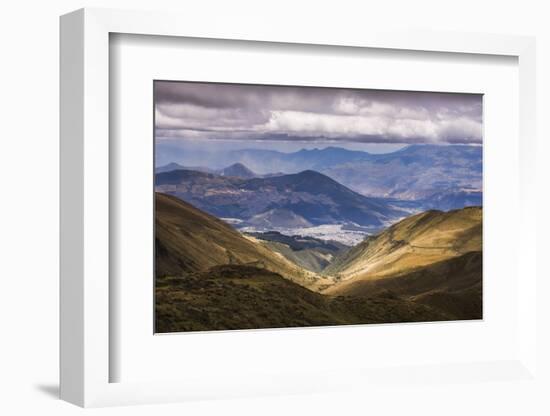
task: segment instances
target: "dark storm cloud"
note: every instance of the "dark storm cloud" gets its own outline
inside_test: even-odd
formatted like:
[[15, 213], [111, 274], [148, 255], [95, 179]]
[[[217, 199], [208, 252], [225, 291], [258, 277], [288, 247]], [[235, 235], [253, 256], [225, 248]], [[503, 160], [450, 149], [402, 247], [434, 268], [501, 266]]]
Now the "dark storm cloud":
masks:
[[155, 85], [156, 123], [157, 138], [184, 138], [254, 140], [300, 140], [307, 141], [345, 139], [351, 141], [370, 143], [480, 143], [482, 130], [482, 100], [480, 95], [371, 90], [295, 87], [202, 83], [170, 82], [157, 81]]

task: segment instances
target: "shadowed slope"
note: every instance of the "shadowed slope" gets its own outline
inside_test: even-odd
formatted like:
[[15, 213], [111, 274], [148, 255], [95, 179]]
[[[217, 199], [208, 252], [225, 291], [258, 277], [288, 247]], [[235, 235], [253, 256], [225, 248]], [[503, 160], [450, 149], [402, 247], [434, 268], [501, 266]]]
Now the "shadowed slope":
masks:
[[376, 298], [330, 297], [311, 291], [267, 270], [249, 266], [235, 265], [216, 266], [204, 272], [190, 274], [183, 277], [167, 277], [157, 278], [156, 293], [156, 332], [169, 332], [244, 329], [297, 327], [352, 324], [431, 321], [451, 319], [448, 315], [428, 306], [409, 301], [382, 297]]
[[452, 315], [456, 319], [482, 319], [482, 252], [470, 252], [460, 256], [441, 261], [390, 277], [370, 280], [355, 280], [339, 289], [344, 293], [358, 297], [371, 296], [382, 296], [405, 299], [431, 306]]

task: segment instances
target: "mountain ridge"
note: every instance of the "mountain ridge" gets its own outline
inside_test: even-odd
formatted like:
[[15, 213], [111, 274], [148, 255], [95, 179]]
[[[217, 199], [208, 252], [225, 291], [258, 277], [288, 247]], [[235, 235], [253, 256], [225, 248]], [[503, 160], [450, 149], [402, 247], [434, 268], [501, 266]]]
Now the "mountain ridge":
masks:
[[[208, 173], [186, 170], [177, 170], [156, 174], [155, 179], [155, 187], [158, 191], [176, 196], [216, 216], [224, 218], [235, 218], [245, 221], [275, 209], [293, 213], [313, 225], [326, 224], [341, 224], [352, 223], [361, 226], [381, 227], [387, 222], [406, 213], [377, 199], [366, 197], [345, 187], [334, 180], [318, 172], [306, 170], [299, 173], [279, 176], [246, 179], [234, 177], [226, 177]], [[267, 227], [278, 227], [278, 224], [271, 224]]]
[[[419, 211], [433, 208], [447, 210], [482, 204], [482, 167], [483, 151], [482, 146], [452, 145], [411, 144], [393, 152], [385, 153], [373, 153], [330, 146], [324, 148], [304, 149], [287, 153], [275, 150], [255, 149], [232, 150], [221, 156], [222, 161], [213, 162], [216, 166], [211, 172], [215, 172], [226, 167], [230, 164], [241, 163], [260, 177], [294, 174], [306, 170], [318, 171], [356, 192], [369, 197], [398, 199], [408, 201], [417, 201]], [[219, 167], [219, 163], [225, 163], [224, 167]]]
[[482, 209], [478, 207], [469, 207], [447, 212], [432, 210], [414, 215], [394, 224], [379, 234], [369, 237], [363, 242], [354, 247], [343, 256], [332, 263], [324, 272], [340, 281], [326, 291], [328, 293], [346, 293], [354, 291], [350, 287], [358, 287], [358, 282], [374, 280], [397, 276], [411, 272], [419, 268], [472, 252], [482, 252]]

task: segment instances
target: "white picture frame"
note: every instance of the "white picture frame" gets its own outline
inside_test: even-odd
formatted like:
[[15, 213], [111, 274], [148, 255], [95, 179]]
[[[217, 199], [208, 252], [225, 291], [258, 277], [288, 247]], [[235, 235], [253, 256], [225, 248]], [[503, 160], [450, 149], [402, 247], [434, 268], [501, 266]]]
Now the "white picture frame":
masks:
[[265, 21], [235, 26], [222, 18], [207, 25], [190, 17], [171, 14], [100, 9], [83, 9], [61, 17], [61, 351], [61, 398], [82, 407], [181, 401], [199, 398], [237, 397], [270, 394], [318, 392], [345, 389], [349, 385], [387, 383], [398, 374], [400, 379], [411, 373], [410, 369], [403, 372], [388, 367], [367, 371], [334, 370], [321, 382], [316, 374], [283, 374], [260, 380], [244, 380], [236, 374], [221, 374], [216, 381], [208, 378], [142, 383], [110, 382], [110, 366], [117, 358], [110, 349], [110, 274], [109, 244], [110, 232], [110, 170], [112, 162], [109, 153], [109, 35], [115, 33], [160, 36], [275, 42], [286, 44], [328, 45], [338, 47], [375, 48], [461, 54], [503, 55], [517, 58], [519, 63], [520, 211], [517, 251], [519, 266], [523, 274], [517, 294], [519, 339], [518, 355], [504, 361], [462, 364], [442, 363], [437, 366], [417, 366], [412, 377], [420, 380], [447, 379], [476, 383], [483, 379], [472, 375], [477, 371], [503, 375], [509, 380], [537, 379], [536, 349], [537, 345], [536, 264], [534, 245], [536, 228], [534, 179], [535, 175], [535, 40], [529, 37], [479, 34], [381, 31], [356, 28], [330, 34], [321, 27], [311, 26], [306, 33], [299, 27], [285, 27]]

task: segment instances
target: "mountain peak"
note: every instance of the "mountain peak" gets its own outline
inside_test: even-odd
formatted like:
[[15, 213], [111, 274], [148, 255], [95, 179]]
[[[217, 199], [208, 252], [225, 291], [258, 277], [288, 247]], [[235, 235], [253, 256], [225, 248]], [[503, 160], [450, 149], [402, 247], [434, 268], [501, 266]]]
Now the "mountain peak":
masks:
[[327, 176], [314, 170], [308, 169], [298, 173], [296, 174], [301, 176], [316, 177], [323, 177], [328, 178]]
[[246, 179], [252, 178], [257, 176], [253, 171], [248, 168], [243, 164], [239, 162], [237, 162], [221, 170], [220, 175], [223, 176], [232, 176], [241, 178]]
[[303, 148], [298, 151], [294, 153], [299, 154], [304, 154], [312, 152], [318, 152], [319, 150], [318, 148], [314, 148], [310, 149]]
[[155, 168], [155, 172], [158, 173], [166, 172], [180, 169], [184, 169], [184, 167], [179, 164], [175, 162], [171, 162], [167, 164], [162, 166], [160, 166]]
[[[357, 152], [357, 151], [335, 146], [329, 146], [324, 148], [323, 147], [322, 151], [331, 152], [340, 152], [344, 153], [346, 152], [350, 153]], [[368, 152], [363, 152], [366, 153]]]
[[249, 171], [251, 169], [249, 169], [243, 164], [239, 162], [237, 162], [225, 168], [226, 169], [240, 169]]
[[[292, 175], [286, 175], [289, 177], [293, 176], [301, 182], [305, 182], [311, 184], [311, 186], [321, 185], [321, 184], [333, 186], [334, 185], [343, 189], [349, 189], [344, 186], [338, 183], [328, 176], [317, 171], [310, 169], [305, 170]], [[312, 191], [316, 191], [313, 188]]]

